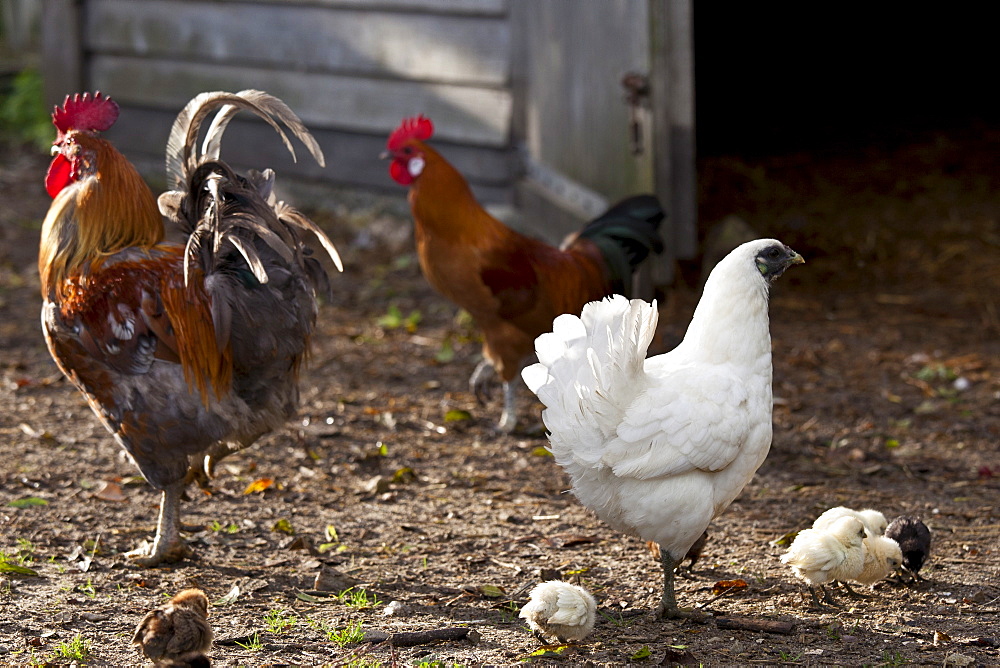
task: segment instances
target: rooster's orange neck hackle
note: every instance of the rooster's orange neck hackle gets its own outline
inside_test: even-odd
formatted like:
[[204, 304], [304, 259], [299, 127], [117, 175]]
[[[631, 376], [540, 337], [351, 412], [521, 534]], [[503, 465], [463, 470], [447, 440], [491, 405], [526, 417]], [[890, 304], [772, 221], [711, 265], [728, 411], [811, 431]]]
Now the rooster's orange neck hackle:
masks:
[[150, 249], [164, 239], [163, 223], [153, 194], [136, 170], [112, 145], [95, 134], [111, 127], [118, 115], [117, 104], [98, 93], [67, 97], [63, 107], [54, 109], [53, 121], [59, 133], [53, 145], [54, 158], [46, 177], [46, 188], [54, 199], [42, 227], [39, 261], [43, 297], [53, 292], [60, 296], [66, 279], [105, 257], [130, 247]]

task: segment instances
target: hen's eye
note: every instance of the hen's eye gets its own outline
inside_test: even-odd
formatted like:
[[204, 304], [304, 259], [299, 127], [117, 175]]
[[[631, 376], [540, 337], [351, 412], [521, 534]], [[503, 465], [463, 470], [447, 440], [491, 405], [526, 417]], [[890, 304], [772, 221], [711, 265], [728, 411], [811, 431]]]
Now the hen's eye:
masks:
[[780, 256], [780, 252], [775, 248], [771, 248], [768, 254], [771, 259], [776, 259]]

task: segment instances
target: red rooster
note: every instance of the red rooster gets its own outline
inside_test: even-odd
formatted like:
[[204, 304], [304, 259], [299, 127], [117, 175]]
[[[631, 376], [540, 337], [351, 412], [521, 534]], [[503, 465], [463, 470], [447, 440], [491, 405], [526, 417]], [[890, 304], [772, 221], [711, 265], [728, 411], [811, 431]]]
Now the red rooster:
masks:
[[498, 428], [509, 433], [516, 427], [515, 382], [525, 360], [533, 351], [534, 338], [550, 330], [555, 317], [564, 313], [578, 314], [586, 303], [623, 290], [636, 267], [653, 251], [663, 250], [657, 229], [665, 215], [655, 195], [638, 195], [622, 201], [576, 233], [566, 238], [560, 249], [515, 232], [490, 215], [477, 203], [464, 177], [425, 141], [433, 135], [433, 124], [422, 116], [404, 120], [388, 139], [386, 157], [391, 157], [390, 176], [397, 182], [410, 187], [409, 200], [415, 224], [416, 247], [422, 271], [432, 287], [472, 315], [484, 335], [483, 360], [470, 377], [470, 387], [482, 404], [490, 368], [498, 374], [504, 387], [504, 406]]
[[[330, 240], [305, 216], [273, 198], [274, 172], [238, 174], [218, 157], [222, 132], [238, 109], [251, 111], [272, 125], [291, 152], [292, 146], [279, 121], [298, 137], [322, 166], [324, 157], [312, 136], [285, 103], [263, 92], [248, 90], [235, 93], [201, 93], [184, 108], [173, 125], [167, 147], [167, 175], [173, 190], [156, 199], [136, 170], [99, 132], [110, 128], [119, 115], [117, 104], [99, 93], [70, 96], [52, 115], [58, 133], [45, 186], [54, 199], [42, 227], [39, 260], [43, 304], [42, 325], [50, 353], [61, 370], [83, 393], [96, 414], [130, 456], [147, 481], [162, 493], [155, 543], [129, 554], [145, 567], [180, 559], [191, 553], [179, 534], [179, 502], [186, 484], [211, 472], [212, 461], [250, 444], [291, 417], [298, 403], [297, 377], [317, 315], [316, 291], [329, 288], [326, 272], [303, 243], [304, 233], [315, 234], [340, 270], [340, 260]], [[188, 235], [186, 245], [165, 243], [162, 213]], [[201, 153], [195, 147], [203, 121], [217, 109]]]

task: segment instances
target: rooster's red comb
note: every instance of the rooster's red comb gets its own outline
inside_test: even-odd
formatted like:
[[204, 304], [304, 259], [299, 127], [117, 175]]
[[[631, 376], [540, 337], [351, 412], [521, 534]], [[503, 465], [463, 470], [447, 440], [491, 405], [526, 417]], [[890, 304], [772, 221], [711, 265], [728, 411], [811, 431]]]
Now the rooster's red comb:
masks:
[[399, 126], [389, 137], [387, 144], [388, 150], [396, 150], [407, 140], [411, 138], [421, 140], [429, 139], [433, 133], [433, 125], [431, 120], [421, 115], [415, 117], [404, 119]]
[[101, 131], [106, 130], [112, 126], [118, 117], [119, 113], [119, 106], [109, 97], [104, 97], [101, 92], [96, 92], [92, 97], [89, 93], [77, 94], [71, 97], [67, 96], [62, 107], [55, 107], [52, 116], [53, 123], [59, 132], [57, 137], [61, 139], [69, 130], [90, 131]]

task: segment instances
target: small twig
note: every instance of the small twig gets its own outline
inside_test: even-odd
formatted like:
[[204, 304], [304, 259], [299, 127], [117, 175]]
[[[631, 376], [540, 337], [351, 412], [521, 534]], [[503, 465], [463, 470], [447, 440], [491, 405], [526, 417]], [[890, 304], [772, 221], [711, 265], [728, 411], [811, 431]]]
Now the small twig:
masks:
[[747, 618], [716, 618], [718, 628], [730, 630], [760, 631], [769, 633], [788, 634], [792, 633], [795, 626], [794, 622]]
[[386, 642], [393, 647], [410, 647], [434, 642], [462, 640], [467, 639], [472, 642], [477, 642], [479, 638], [479, 633], [468, 627], [450, 627], [446, 628], [434, 629], [411, 632], [399, 632], [390, 634], [374, 631], [365, 632], [365, 642]]
[[734, 586], [723, 589], [724, 590], [706, 602], [695, 605], [695, 609], [707, 609], [711, 604], [724, 597], [732, 594], [737, 591], [741, 591], [747, 588]]

